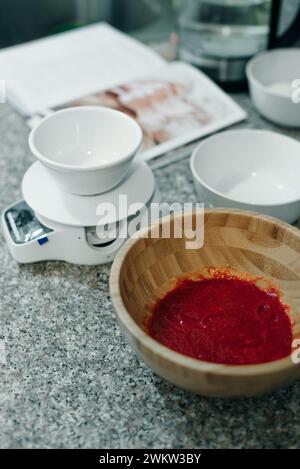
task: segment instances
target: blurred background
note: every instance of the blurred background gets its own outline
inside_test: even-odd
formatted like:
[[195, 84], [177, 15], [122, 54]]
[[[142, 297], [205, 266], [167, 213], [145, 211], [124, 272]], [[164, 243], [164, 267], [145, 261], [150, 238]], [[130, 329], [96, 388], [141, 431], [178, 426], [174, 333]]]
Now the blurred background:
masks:
[[41, 0], [0, 0], [0, 46], [4, 47], [23, 42], [79, 26], [103, 20], [124, 31], [132, 34], [145, 41], [159, 41], [169, 36], [176, 27], [176, 10], [179, 3], [177, 0]]
[[0, 48], [10, 46], [100, 21], [106, 21], [115, 27], [156, 48], [165, 58], [173, 59], [177, 56], [182, 60], [199, 67], [220, 84], [237, 83], [245, 79], [245, 66], [249, 58], [259, 52], [268, 48], [293, 46], [300, 43], [300, 0], [85, 0], [0, 0]]
[[[176, 31], [178, 27], [178, 15], [181, 10], [193, 3], [212, 4], [216, 5], [225, 4], [249, 4], [251, 8], [256, 4], [267, 4], [272, 2], [262, 0], [227, 0], [223, 1], [209, 0], [202, 2], [198, 0], [191, 2], [187, 0], [41, 0], [0, 0], [0, 48], [20, 43], [79, 26], [103, 20], [145, 42], [157, 42], [167, 39], [172, 31]], [[299, 0], [287, 0], [283, 2], [280, 20], [280, 29], [284, 30], [293, 20], [296, 11], [299, 7]]]

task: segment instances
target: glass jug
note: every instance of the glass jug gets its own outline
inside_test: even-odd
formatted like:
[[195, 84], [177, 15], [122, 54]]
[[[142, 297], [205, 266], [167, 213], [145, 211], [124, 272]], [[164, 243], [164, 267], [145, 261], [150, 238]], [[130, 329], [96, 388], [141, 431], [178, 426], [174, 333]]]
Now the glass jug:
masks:
[[296, 14], [290, 26], [281, 38], [276, 38], [282, 2], [269, 0], [182, 0], [179, 18], [180, 36], [179, 54], [181, 59], [199, 66], [214, 78], [222, 82], [243, 80], [245, 64], [252, 55], [269, 47], [286, 45], [300, 34], [300, 13], [294, 0]]

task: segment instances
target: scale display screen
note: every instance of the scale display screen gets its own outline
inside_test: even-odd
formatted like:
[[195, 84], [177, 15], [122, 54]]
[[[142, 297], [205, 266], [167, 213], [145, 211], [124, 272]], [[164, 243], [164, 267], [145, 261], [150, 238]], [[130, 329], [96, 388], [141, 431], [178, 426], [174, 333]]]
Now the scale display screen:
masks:
[[28, 242], [36, 239], [44, 235], [53, 231], [47, 227], [41, 224], [30, 207], [23, 200], [12, 207], [6, 210], [4, 217], [6, 223], [11, 237], [13, 241], [17, 244], [24, 244]]

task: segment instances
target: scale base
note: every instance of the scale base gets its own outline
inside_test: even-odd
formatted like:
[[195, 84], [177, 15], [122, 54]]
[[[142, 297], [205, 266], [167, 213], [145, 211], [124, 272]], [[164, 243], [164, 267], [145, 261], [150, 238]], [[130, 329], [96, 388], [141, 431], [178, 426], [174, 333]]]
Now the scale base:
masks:
[[[24, 200], [6, 208], [2, 215], [1, 220], [3, 233], [12, 257], [19, 263], [29, 263], [54, 260], [83, 265], [99, 265], [112, 262], [116, 254], [127, 239], [128, 225], [136, 220], [134, 216], [120, 221], [109, 227], [109, 231], [100, 230], [100, 236], [98, 237], [99, 230], [95, 227], [73, 226], [56, 223], [45, 218], [35, 213]], [[156, 190], [149, 203], [160, 201]]]
[[[127, 239], [129, 233], [133, 232], [131, 223], [140, 219], [144, 225], [140, 212], [144, 213], [152, 202], [158, 202], [159, 198], [152, 171], [146, 163], [133, 163], [127, 176], [115, 189], [106, 193], [93, 196], [80, 196], [64, 192], [56, 186], [44, 167], [37, 161], [26, 171], [22, 182], [23, 200], [7, 208], [2, 215], [2, 227], [7, 244], [12, 255], [18, 263], [27, 263], [54, 260], [58, 260], [76, 264], [87, 265], [105, 264], [112, 261], [117, 252]], [[106, 217], [107, 204], [115, 209]], [[125, 194], [127, 205], [123, 209], [122, 198]]]

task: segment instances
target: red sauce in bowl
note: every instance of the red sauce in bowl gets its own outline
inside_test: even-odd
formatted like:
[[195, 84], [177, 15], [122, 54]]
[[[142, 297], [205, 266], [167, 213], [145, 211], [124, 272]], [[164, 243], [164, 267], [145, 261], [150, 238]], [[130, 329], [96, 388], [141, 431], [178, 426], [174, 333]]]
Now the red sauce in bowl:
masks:
[[259, 288], [254, 280], [243, 279], [224, 274], [209, 278], [187, 279], [178, 281], [174, 289], [154, 305], [152, 313], [146, 324], [146, 330], [151, 337], [173, 350], [180, 353], [200, 360], [231, 365], [240, 365], [264, 363], [286, 357], [291, 353], [292, 339], [292, 328], [290, 319], [287, 313], [287, 306], [282, 303], [278, 291], [273, 288], [263, 290]]

